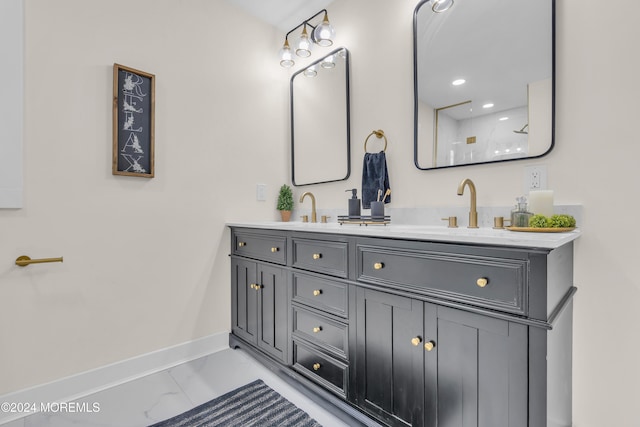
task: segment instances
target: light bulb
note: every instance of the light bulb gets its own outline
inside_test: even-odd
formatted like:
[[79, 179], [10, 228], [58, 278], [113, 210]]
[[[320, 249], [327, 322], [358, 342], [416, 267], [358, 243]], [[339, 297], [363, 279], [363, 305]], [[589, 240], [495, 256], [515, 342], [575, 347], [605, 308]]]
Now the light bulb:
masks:
[[313, 33], [313, 38], [315, 42], [319, 45], [325, 47], [333, 45], [333, 39], [335, 36], [335, 31], [328, 19], [327, 11], [325, 14], [322, 23], [316, 27]]
[[285, 68], [289, 68], [294, 65], [293, 55], [291, 50], [287, 39], [285, 39], [285, 42], [282, 48], [279, 53], [280, 63], [281, 66]]
[[300, 57], [308, 57], [311, 55], [312, 43], [308, 35], [306, 27], [306, 22], [305, 24], [302, 33], [298, 41], [296, 51], [296, 55]]
[[324, 59], [321, 63], [321, 67], [326, 69], [330, 69], [335, 67], [334, 56], [332, 55], [330, 55]]
[[304, 70], [303, 74], [307, 77], [313, 77], [317, 76], [316, 66], [314, 65], [313, 65]]
[[436, 13], [440, 13], [443, 12], [447, 10], [453, 5], [454, 1], [452, 0], [433, 0], [432, 10]]

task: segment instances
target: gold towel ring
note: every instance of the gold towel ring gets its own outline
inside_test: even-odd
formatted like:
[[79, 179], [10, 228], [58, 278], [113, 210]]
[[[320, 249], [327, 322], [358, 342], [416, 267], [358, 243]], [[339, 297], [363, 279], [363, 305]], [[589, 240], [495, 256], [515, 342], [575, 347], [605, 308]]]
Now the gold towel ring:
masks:
[[384, 146], [383, 151], [386, 152], [387, 144], [387, 139], [385, 135], [383, 130], [375, 130], [370, 133], [365, 140], [364, 147], [364, 151], [367, 152], [367, 143], [369, 139], [372, 135], [375, 135], [378, 139], [383, 138], [384, 138]]

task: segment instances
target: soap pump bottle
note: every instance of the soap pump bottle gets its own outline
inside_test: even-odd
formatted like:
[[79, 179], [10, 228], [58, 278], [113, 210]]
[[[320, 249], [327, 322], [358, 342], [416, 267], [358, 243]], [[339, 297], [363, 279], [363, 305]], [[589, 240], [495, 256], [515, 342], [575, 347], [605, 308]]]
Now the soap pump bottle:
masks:
[[357, 190], [358, 189], [354, 188], [349, 190], [344, 190], [347, 192], [352, 191], [352, 197], [348, 201], [348, 216], [351, 218], [356, 218], [361, 216], [361, 202], [359, 198], [358, 200], [357, 194]]
[[516, 198], [517, 204], [511, 213], [511, 226], [516, 227], [529, 227], [529, 218], [534, 215], [530, 212], [528, 210], [526, 197], [523, 196]]

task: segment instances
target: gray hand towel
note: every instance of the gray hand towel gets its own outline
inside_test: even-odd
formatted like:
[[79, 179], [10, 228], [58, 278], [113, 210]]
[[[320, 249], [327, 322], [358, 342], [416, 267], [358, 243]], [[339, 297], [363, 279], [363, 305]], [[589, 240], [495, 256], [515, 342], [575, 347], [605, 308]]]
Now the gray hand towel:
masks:
[[[362, 204], [364, 209], [370, 209], [370, 203], [377, 200], [378, 190], [381, 190], [383, 195], [390, 188], [388, 170], [387, 168], [385, 152], [383, 151], [377, 153], [365, 153], [364, 157], [362, 179]], [[391, 199], [389, 195], [384, 202], [389, 203]]]

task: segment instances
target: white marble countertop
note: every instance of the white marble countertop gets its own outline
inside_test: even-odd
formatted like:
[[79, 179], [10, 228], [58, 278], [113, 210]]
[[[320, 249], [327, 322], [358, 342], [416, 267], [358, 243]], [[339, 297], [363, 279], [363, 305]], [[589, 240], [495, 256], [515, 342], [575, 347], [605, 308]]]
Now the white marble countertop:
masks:
[[383, 225], [367, 225], [347, 224], [341, 225], [335, 222], [325, 223], [284, 222], [270, 221], [254, 222], [240, 221], [230, 221], [225, 224], [230, 227], [239, 227], [308, 232], [339, 234], [369, 237], [379, 237], [440, 242], [478, 244], [513, 247], [555, 249], [580, 237], [580, 230], [576, 229], [570, 232], [556, 233], [530, 232], [519, 232], [502, 229], [495, 229], [487, 227], [475, 229], [470, 229], [465, 227], [451, 228], [443, 226], [391, 224]]

